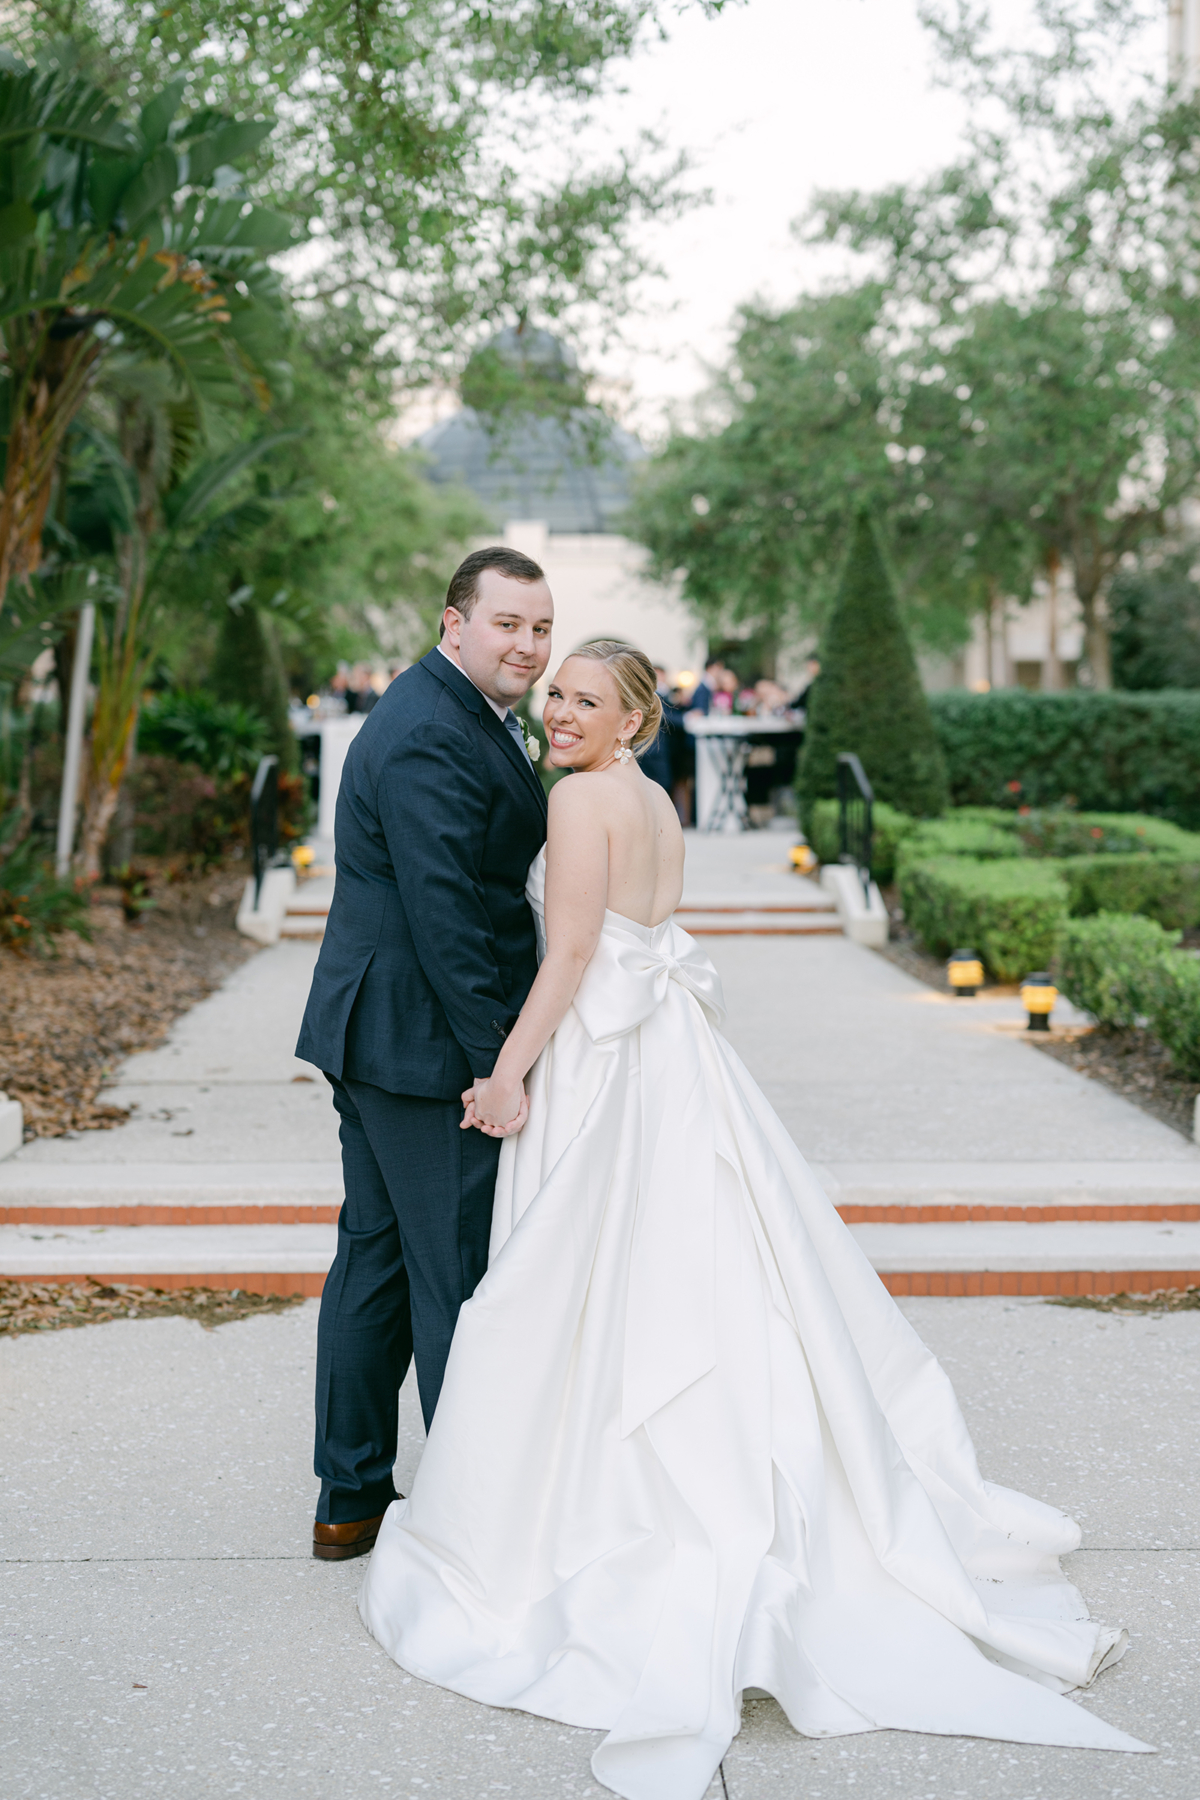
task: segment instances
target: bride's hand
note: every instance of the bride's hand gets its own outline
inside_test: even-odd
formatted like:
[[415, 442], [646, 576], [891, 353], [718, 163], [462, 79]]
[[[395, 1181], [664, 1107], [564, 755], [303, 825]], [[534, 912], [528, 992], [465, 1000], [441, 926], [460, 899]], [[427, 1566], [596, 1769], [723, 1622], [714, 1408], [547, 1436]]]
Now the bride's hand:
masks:
[[520, 1132], [527, 1119], [530, 1105], [522, 1083], [513, 1088], [497, 1084], [494, 1079], [485, 1078], [478, 1081], [462, 1095], [464, 1114], [461, 1129], [476, 1127], [486, 1135], [503, 1138]]

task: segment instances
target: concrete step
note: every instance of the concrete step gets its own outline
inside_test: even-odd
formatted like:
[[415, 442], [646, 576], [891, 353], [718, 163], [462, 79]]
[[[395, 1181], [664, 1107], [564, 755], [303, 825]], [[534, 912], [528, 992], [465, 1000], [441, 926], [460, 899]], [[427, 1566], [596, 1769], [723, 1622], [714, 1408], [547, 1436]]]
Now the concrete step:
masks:
[[35, 1163], [18, 1160], [0, 1165], [0, 1227], [23, 1225], [124, 1226], [319, 1225], [336, 1221], [345, 1190], [338, 1163], [191, 1164], [183, 1163]]
[[14, 1280], [77, 1280], [83, 1278], [165, 1288], [195, 1286], [272, 1293], [319, 1295], [336, 1250], [336, 1226], [329, 1224], [119, 1226], [42, 1228], [0, 1224], [0, 1273]]
[[280, 923], [279, 934], [280, 938], [297, 939], [323, 939], [325, 932], [325, 917], [308, 914], [298, 915], [288, 912]]
[[1005, 1223], [862, 1225], [853, 1227], [855, 1238], [893, 1295], [982, 1296], [1000, 1294], [1063, 1296], [1200, 1287], [1200, 1224], [1046, 1222], [1040, 1225]]
[[322, 939], [334, 891], [334, 871], [323, 869], [318, 876], [305, 878], [290, 899], [280, 926], [280, 937]]
[[706, 893], [685, 892], [675, 914], [676, 921], [693, 936], [783, 936], [840, 934], [842, 927], [835, 905], [821, 891], [808, 882], [793, 894], [774, 890]]
[[[898, 1294], [988, 1295], [993, 1294], [1072, 1295], [1200, 1286], [1200, 1223], [1161, 1224], [1054, 1221], [1045, 1223], [877, 1224], [851, 1227], [858, 1243], [891, 1292]], [[160, 1287], [203, 1286], [262, 1292], [319, 1294], [337, 1244], [334, 1224], [62, 1225], [0, 1224], [0, 1272], [12, 1279], [94, 1279]]]
[[[1190, 1157], [1177, 1163], [1012, 1164], [814, 1164], [814, 1171], [848, 1225], [922, 1225], [926, 1224], [1200, 1222], [1200, 1160]], [[43, 1163], [19, 1158], [0, 1165], [0, 1225], [186, 1226], [318, 1224], [336, 1222], [344, 1191], [339, 1163]]]
[[675, 917], [680, 926], [692, 936], [800, 936], [841, 934], [842, 927], [835, 909], [776, 909], [768, 910], [677, 910]]
[[1200, 1221], [1200, 1156], [1182, 1146], [1179, 1161], [1035, 1162], [899, 1162], [814, 1164], [814, 1172], [848, 1224], [918, 1224], [982, 1222], [1050, 1223], [1057, 1221]]

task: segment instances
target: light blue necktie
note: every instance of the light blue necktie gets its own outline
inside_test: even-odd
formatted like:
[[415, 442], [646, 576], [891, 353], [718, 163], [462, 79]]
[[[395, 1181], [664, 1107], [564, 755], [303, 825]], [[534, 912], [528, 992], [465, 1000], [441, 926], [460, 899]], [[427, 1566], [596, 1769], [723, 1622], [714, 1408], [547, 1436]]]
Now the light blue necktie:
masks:
[[506, 714], [503, 723], [514, 738], [523, 756], [528, 756], [523, 735], [520, 724], [513, 712], [509, 710]]

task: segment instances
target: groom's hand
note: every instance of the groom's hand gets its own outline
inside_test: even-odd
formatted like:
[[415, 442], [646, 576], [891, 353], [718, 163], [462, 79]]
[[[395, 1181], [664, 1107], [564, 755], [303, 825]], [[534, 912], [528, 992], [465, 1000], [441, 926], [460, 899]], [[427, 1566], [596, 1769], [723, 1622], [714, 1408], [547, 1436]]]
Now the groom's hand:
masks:
[[486, 1135], [502, 1138], [519, 1133], [528, 1118], [529, 1102], [522, 1083], [511, 1089], [486, 1078], [477, 1081], [462, 1094], [464, 1113], [461, 1129], [476, 1127]]

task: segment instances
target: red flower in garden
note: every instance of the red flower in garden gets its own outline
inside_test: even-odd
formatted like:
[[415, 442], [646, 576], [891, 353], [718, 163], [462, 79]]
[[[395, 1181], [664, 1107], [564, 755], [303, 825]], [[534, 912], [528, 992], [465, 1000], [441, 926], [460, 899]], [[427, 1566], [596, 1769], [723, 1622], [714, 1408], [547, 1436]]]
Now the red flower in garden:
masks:
[[1011, 780], [1006, 784], [1007, 790], [1011, 793], [1019, 793], [1022, 789], [1022, 784], [1016, 780]]

